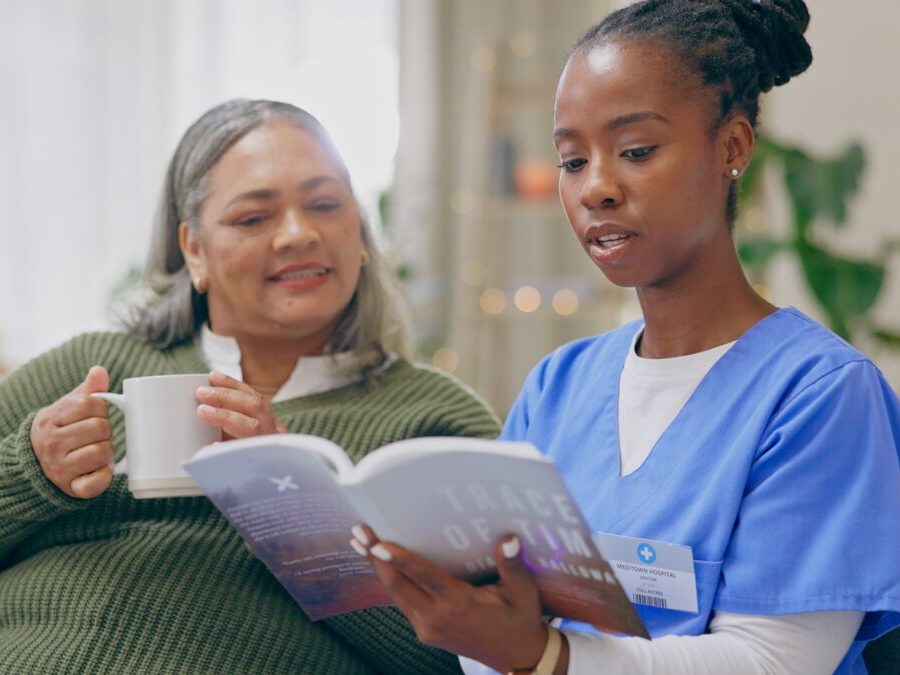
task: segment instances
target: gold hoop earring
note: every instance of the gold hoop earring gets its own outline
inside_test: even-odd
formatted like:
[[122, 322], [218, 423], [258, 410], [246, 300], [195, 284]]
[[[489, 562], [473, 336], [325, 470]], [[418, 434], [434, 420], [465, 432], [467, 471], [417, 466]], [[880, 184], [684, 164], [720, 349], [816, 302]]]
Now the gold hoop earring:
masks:
[[362, 249], [361, 254], [361, 259], [360, 266], [365, 267], [370, 261], [370, 255], [366, 249]]

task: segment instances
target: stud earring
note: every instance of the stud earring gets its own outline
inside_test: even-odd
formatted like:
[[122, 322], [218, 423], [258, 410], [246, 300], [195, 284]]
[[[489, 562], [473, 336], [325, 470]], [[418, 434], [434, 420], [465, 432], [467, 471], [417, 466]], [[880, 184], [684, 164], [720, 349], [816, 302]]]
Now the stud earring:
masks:
[[736, 168], [732, 168], [730, 172], [730, 174], [732, 178], [736, 178], [740, 175], [740, 171]]
[[361, 259], [360, 266], [365, 267], [370, 261], [370, 255], [366, 249], [362, 249], [361, 254]]

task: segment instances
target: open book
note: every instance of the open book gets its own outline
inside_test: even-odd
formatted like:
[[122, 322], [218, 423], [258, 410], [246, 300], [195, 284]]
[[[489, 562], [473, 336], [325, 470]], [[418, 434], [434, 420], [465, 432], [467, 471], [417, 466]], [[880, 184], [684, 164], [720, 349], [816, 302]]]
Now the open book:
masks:
[[183, 466], [312, 620], [391, 603], [367, 560], [355, 553], [349, 543], [353, 524], [368, 523], [382, 539], [400, 544], [438, 564], [449, 573], [477, 584], [497, 580], [493, 549], [502, 535], [517, 532], [523, 545], [523, 560], [536, 577], [545, 613], [585, 622], [607, 631], [647, 636], [646, 630], [593, 539], [587, 525], [553, 463], [529, 443], [453, 437], [429, 437], [399, 441], [374, 450], [355, 466], [339, 446], [315, 435], [281, 434], [221, 442], [205, 447]]

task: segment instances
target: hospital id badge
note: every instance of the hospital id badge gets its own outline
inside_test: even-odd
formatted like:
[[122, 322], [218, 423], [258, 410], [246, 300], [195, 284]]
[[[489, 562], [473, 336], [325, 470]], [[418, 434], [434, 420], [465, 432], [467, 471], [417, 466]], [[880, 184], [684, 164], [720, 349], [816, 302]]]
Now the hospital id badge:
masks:
[[599, 548], [610, 564], [622, 586], [633, 603], [653, 607], [694, 613], [698, 613], [696, 581], [691, 547], [654, 540], [602, 533], [595, 533], [594, 538]]

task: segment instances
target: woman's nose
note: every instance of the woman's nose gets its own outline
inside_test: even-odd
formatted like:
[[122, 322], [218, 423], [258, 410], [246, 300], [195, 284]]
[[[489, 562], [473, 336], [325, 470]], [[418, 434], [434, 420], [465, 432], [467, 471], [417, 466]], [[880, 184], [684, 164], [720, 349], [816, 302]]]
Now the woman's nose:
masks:
[[580, 199], [583, 206], [590, 210], [617, 206], [622, 202], [624, 197], [622, 187], [615, 172], [608, 162], [592, 162], [587, 169], [586, 176], [581, 190]]
[[278, 250], [290, 247], [303, 247], [312, 245], [320, 241], [321, 235], [317, 228], [300, 214], [293, 210], [286, 212], [279, 222], [273, 241], [273, 249]]

